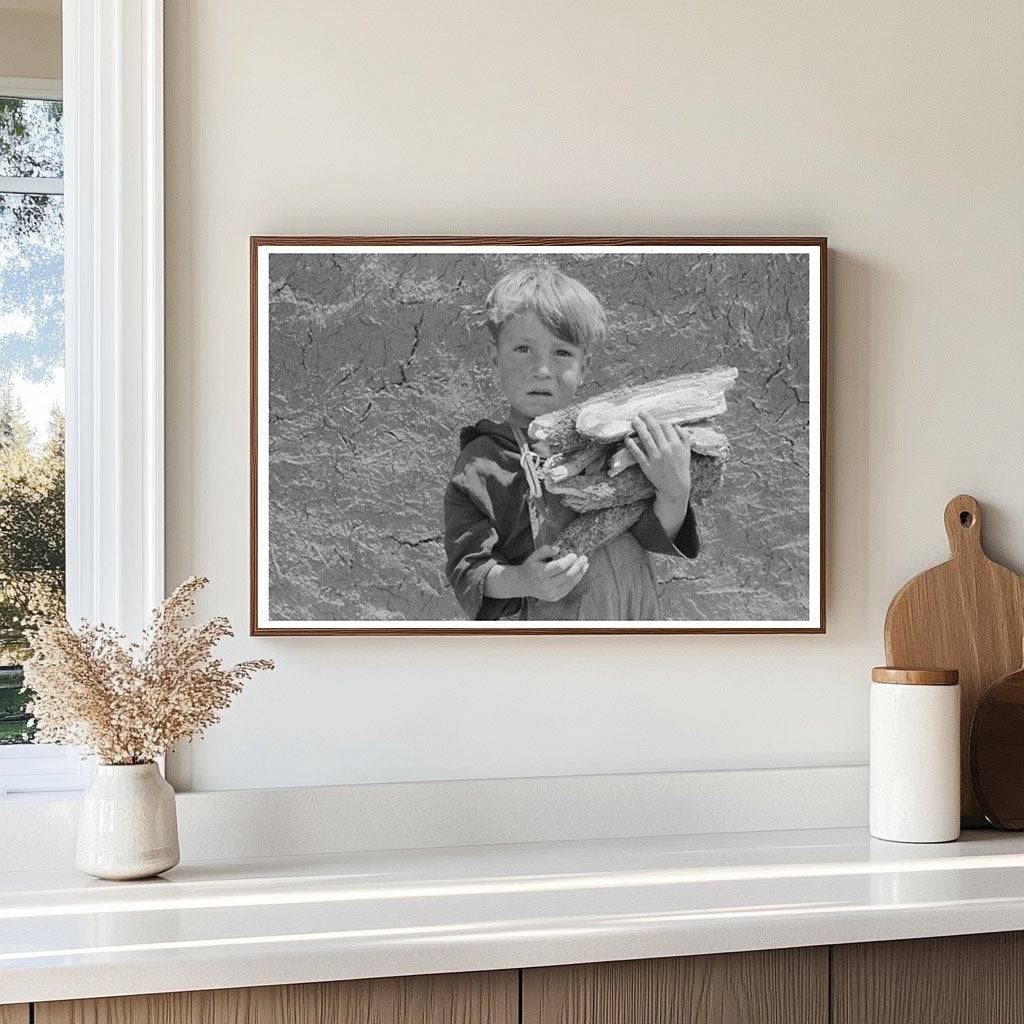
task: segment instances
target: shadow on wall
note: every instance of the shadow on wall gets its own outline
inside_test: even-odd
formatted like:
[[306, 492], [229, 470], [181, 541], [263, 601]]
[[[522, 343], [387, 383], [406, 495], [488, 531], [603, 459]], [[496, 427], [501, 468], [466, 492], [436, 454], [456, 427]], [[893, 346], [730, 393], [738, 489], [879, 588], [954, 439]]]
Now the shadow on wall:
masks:
[[[826, 495], [827, 551], [826, 597], [832, 623], [841, 622], [848, 633], [863, 636], [866, 630], [881, 636], [882, 621], [868, 622], [870, 604], [868, 560], [856, 553], [869, 551], [869, 514], [871, 504], [869, 473], [872, 421], [871, 382], [872, 350], [875, 342], [872, 309], [886, 304], [888, 283], [878, 268], [834, 248], [829, 252], [828, 285], [828, 337], [833, 340], [828, 353], [828, 441], [826, 467]], [[841, 346], [834, 341], [839, 338], [856, 339], [853, 343]], [[842, 589], [838, 586], [837, 564], [842, 564]], [[845, 606], [836, 607], [841, 595]]]
[[[485, 295], [498, 276], [525, 260], [521, 255], [363, 254], [273, 254], [270, 264], [270, 604], [274, 619], [460, 619], [460, 612], [444, 577], [441, 498], [457, 453], [459, 428], [484, 416], [501, 418], [505, 411], [486, 359], [490, 340], [480, 313]], [[582, 398], [616, 386], [723, 364], [739, 367], [740, 375], [721, 423], [733, 447], [724, 485], [698, 513], [705, 550], [695, 562], [654, 556], [665, 619], [802, 619], [807, 617], [808, 531], [808, 305], [806, 257], [789, 255], [550, 254], [544, 258], [585, 283], [609, 310], [609, 337], [580, 393]]]

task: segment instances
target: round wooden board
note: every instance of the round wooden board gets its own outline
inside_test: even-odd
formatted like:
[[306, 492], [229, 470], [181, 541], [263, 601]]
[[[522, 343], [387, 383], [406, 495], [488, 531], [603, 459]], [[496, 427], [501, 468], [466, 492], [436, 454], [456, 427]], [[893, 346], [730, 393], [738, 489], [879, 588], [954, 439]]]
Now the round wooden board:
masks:
[[1024, 830], [1024, 667], [991, 686], [980, 701], [972, 723], [970, 738], [970, 764], [973, 792], [986, 819], [996, 827], [1013, 830]]

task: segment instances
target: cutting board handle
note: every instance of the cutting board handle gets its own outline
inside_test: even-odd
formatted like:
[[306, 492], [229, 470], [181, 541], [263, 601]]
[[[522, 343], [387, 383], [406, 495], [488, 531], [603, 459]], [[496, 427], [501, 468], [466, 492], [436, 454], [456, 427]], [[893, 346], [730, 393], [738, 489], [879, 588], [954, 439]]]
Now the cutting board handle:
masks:
[[982, 521], [980, 505], [974, 497], [966, 494], [961, 494], [950, 500], [945, 508], [944, 517], [945, 527], [952, 557], [967, 555], [984, 557], [981, 536]]

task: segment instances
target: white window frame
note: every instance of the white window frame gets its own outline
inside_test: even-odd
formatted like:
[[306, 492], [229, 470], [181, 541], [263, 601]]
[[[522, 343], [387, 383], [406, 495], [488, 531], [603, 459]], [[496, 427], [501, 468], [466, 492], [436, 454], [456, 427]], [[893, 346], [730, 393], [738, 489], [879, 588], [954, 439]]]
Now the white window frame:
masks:
[[30, 99], [61, 100], [63, 95], [61, 79], [28, 78], [24, 77], [0, 77], [0, 95], [7, 97]]
[[[63, 92], [65, 145], [65, 295], [67, 607], [69, 620], [102, 621], [136, 637], [164, 593], [163, 110], [163, 0], [63, 0], [63, 80], [56, 88]], [[0, 795], [56, 795], [85, 787], [93, 767], [73, 750], [26, 745], [0, 749]], [[33, 80], [19, 80], [26, 89]]]

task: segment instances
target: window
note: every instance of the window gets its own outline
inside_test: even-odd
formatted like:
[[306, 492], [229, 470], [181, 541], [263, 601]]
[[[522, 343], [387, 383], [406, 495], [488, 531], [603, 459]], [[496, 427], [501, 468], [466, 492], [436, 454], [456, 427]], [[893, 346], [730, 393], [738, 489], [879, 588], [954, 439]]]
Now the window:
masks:
[[24, 712], [20, 663], [29, 652], [23, 627], [26, 617], [48, 605], [63, 605], [65, 564], [64, 537], [63, 168], [62, 104], [59, 100], [0, 95], [0, 745], [30, 739], [31, 726]]
[[74, 753], [50, 746], [24, 747], [32, 739], [32, 723], [26, 710], [21, 663], [30, 652], [23, 625], [28, 615], [51, 608], [63, 610], [65, 583], [64, 335], [63, 297], [64, 283], [63, 112], [54, 83], [21, 83], [13, 90], [0, 81], [0, 790], [22, 787], [27, 775], [46, 789], [79, 784], [80, 773], [73, 765]]
[[[9, 222], [0, 231], [0, 246], [10, 255], [0, 289], [14, 272], [28, 274], [32, 259], [14, 245], [27, 246], [42, 260], [41, 237], [13, 227], [16, 209], [37, 222], [45, 209], [50, 228], [61, 225], [63, 236], [63, 356], [66, 400], [65, 533], [45, 532], [52, 544], [36, 538], [31, 572], [56, 572], [63, 581], [68, 617], [103, 622], [136, 637], [150, 611], [163, 596], [163, 301], [162, 0], [143, 0], [125, 5], [62, 0], [63, 109], [60, 83], [0, 79], [0, 97], [41, 104], [17, 104], [19, 114], [50, 133], [18, 128], [0, 141], [5, 153], [0, 188]], [[92, 769], [75, 751], [29, 743], [0, 743], [0, 799], [27, 799], [83, 787]], [[60, 344], [40, 345], [17, 379], [32, 382], [36, 423], [48, 419], [49, 386], [59, 395], [57, 354]], [[10, 683], [16, 672], [9, 657], [0, 697], [8, 739], [21, 739], [27, 724]], [[37, 487], [32, 497], [49, 503], [34, 521], [59, 526], [60, 473], [50, 472], [54, 488]], [[59, 313], [60, 288], [54, 290], [54, 302], [29, 304], [43, 319]], [[0, 340], [0, 369], [15, 356]], [[13, 302], [0, 290], [0, 318]], [[9, 326], [27, 328], [27, 312], [16, 322], [12, 312]], [[48, 443], [33, 432], [34, 452]], [[66, 556], [66, 572], [56, 554], [61, 545]], [[55, 135], [54, 129], [63, 131], [63, 156]], [[21, 385], [22, 410], [30, 389]], [[7, 369], [13, 383], [17, 367]], [[8, 640], [16, 640], [16, 622]]]

